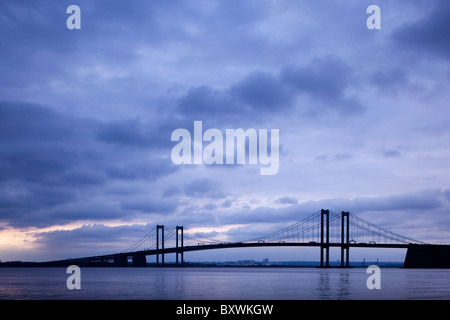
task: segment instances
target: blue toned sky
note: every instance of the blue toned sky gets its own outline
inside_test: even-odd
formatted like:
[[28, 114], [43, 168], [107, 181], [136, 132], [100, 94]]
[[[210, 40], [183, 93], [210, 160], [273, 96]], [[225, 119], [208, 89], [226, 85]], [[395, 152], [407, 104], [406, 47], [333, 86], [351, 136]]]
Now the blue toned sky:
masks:
[[[130, 246], [157, 224], [182, 225], [186, 228], [208, 227], [214, 234], [238, 241], [242, 227], [251, 226], [244, 238], [293, 223], [323, 208], [335, 211], [350, 211], [376, 224], [412, 238], [433, 243], [450, 243], [450, 40], [450, 2], [445, 0], [323, 1], [278, 0], [24, 1], [2, 0], [0, 10], [0, 259], [37, 261], [120, 252]], [[194, 120], [202, 120], [204, 128], [280, 129], [279, 174], [261, 177], [258, 166], [175, 166], [169, 157], [174, 146], [170, 134], [177, 128], [193, 129]], [[366, 8], [374, 3], [381, 7], [381, 30], [368, 30]], [[73, 3], [81, 8], [81, 30], [68, 30], [66, 8]], [[221, 260], [234, 259], [233, 253], [222, 252]]]

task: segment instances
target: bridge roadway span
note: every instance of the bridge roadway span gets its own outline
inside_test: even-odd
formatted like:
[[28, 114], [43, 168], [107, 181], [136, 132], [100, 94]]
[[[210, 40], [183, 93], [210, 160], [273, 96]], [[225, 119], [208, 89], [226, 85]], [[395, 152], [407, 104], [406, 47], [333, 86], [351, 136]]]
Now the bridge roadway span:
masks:
[[[110, 261], [116, 262], [121, 261], [121, 266], [123, 266], [129, 257], [135, 258], [136, 257], [143, 257], [153, 255], [158, 255], [173, 254], [206, 250], [237, 248], [271, 247], [321, 247], [325, 246], [332, 247], [343, 247], [342, 243], [330, 243], [322, 245], [323, 244], [317, 242], [303, 243], [269, 242], [249, 242], [247, 243], [241, 242], [235, 243], [203, 244], [201, 244], [190, 246], [154, 249], [142, 251], [120, 253], [105, 255], [80, 258], [60, 260], [56, 261], [43, 262], [42, 265], [49, 266], [66, 266], [74, 264], [86, 265], [98, 263], [106, 263]], [[375, 248], [409, 248], [411, 244], [387, 244], [365, 243], [351, 243], [347, 244], [344, 244], [344, 247]]]

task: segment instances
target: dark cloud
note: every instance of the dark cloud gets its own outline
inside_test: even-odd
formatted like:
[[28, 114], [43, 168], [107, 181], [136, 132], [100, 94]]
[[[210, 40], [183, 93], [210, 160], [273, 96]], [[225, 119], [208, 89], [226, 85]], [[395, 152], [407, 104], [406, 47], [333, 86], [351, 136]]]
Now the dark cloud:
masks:
[[231, 199], [226, 199], [221, 205], [222, 208], [230, 208], [232, 206], [233, 202]]
[[431, 55], [440, 57], [446, 59], [450, 59], [450, 43], [448, 40], [448, 35], [450, 32], [450, 3], [444, 0], [432, 1], [433, 8], [430, 13], [420, 20], [406, 23], [393, 33], [393, 38], [400, 48], [407, 50], [412, 54], [425, 53], [424, 57]]
[[348, 95], [347, 90], [351, 87], [356, 85], [356, 81], [352, 68], [339, 58], [331, 56], [320, 58], [315, 58], [309, 65], [303, 66], [298, 66], [294, 65], [286, 67], [282, 70], [281, 77], [285, 83], [299, 93], [305, 94], [313, 100], [313, 105], [317, 106], [317, 109], [309, 110], [313, 113], [323, 112], [329, 110], [336, 110], [342, 114], [354, 114], [360, 113], [365, 109], [356, 96]]
[[258, 112], [280, 112], [290, 107], [292, 103], [292, 97], [288, 90], [278, 78], [270, 74], [263, 72], [257, 72], [252, 73], [242, 80], [236, 85], [231, 88], [231, 93], [235, 94], [239, 100], [243, 105], [243, 109], [249, 109]]
[[48, 142], [52, 143], [67, 139], [73, 138], [77, 131], [80, 125], [78, 122], [76, 126], [72, 126], [66, 125], [70, 118], [56, 112], [50, 109], [36, 104], [21, 102], [0, 102], [0, 109], [1, 116], [0, 137], [3, 142], [17, 143], [21, 143], [30, 139], [34, 139], [43, 143]]
[[385, 150], [382, 152], [383, 156], [388, 158], [395, 157], [399, 157], [403, 154], [402, 153], [400, 149], [387, 149], [389, 150]]
[[[46, 79], [49, 75], [64, 74], [63, 64], [55, 63], [54, 59], [63, 60], [69, 63], [70, 59], [70, 54], [76, 47], [75, 43], [63, 39], [67, 35], [64, 29], [66, 17], [60, 13], [65, 13], [66, 7], [62, 3], [36, 2], [18, 3], [14, 1], [2, 1], [0, 5], [0, 22], [2, 26], [0, 33], [2, 40], [0, 44], [0, 65], [4, 73], [9, 75], [0, 80], [1, 86], [12, 87], [22, 86]], [[37, 59], [40, 64], [34, 64]]]
[[30, 185], [26, 186], [20, 183], [7, 183], [2, 185], [1, 189], [2, 191], [0, 198], [0, 206], [3, 211], [14, 210], [33, 210], [45, 208], [49, 208], [75, 200], [79, 196], [67, 188], [54, 188], [51, 186]]
[[211, 202], [206, 204], [202, 207], [202, 210], [206, 210], [211, 211], [216, 209], [219, 207], [214, 203]]
[[397, 93], [402, 90], [409, 87], [408, 74], [404, 69], [398, 68], [383, 68], [374, 72], [370, 79], [371, 82], [383, 93], [389, 93], [393, 94]]
[[227, 193], [223, 189], [222, 183], [210, 178], [205, 178], [201, 179], [197, 179], [186, 181], [177, 185], [173, 185], [166, 188], [162, 191], [162, 197], [172, 197], [187, 196], [193, 198], [202, 198], [221, 199], [226, 197]]
[[27, 226], [32, 225], [41, 227], [45, 227], [55, 225], [64, 225], [68, 223], [74, 223], [80, 221], [85, 221], [94, 220], [99, 222], [120, 219], [128, 220], [136, 216], [134, 213], [127, 211], [121, 209], [117, 204], [112, 201], [99, 201], [97, 197], [102, 195], [98, 192], [94, 197], [84, 193], [80, 196], [79, 201], [69, 203], [53, 208], [41, 210], [36, 212], [32, 215], [30, 215], [30, 221], [22, 220], [23, 226]]
[[446, 189], [443, 193], [447, 201], [450, 202], [450, 189]]
[[290, 96], [285, 88], [278, 78], [267, 73], [256, 71], [231, 86], [227, 90], [215, 89], [207, 86], [203, 86], [191, 89], [186, 94], [180, 101], [178, 107], [181, 113], [188, 116], [206, 117], [211, 118], [217, 117], [235, 121], [239, 121], [242, 116], [247, 116], [251, 115], [257, 118], [263, 117], [267, 114], [274, 114], [291, 106]]
[[172, 164], [170, 159], [166, 158], [147, 157], [143, 157], [143, 159], [139, 159], [135, 161], [131, 161], [124, 163], [112, 163], [105, 166], [105, 172], [109, 178], [114, 179], [131, 181], [134, 180], [150, 180], [157, 179], [162, 176], [165, 176], [177, 171], [179, 168]]
[[282, 197], [276, 200], [276, 203], [285, 204], [296, 204], [298, 203], [297, 199], [296, 199], [292, 197], [284, 196], [286, 197]]
[[1, 102], [0, 107], [0, 143], [2, 147], [0, 151], [1, 156], [0, 161], [0, 181], [20, 180], [37, 182], [42, 181], [47, 181], [67, 172], [67, 170], [77, 162], [78, 152], [78, 143], [85, 138], [85, 132], [91, 129], [92, 122], [63, 115], [41, 106], [33, 104], [18, 102]]
[[198, 179], [191, 182], [185, 185], [184, 190], [184, 194], [191, 197], [202, 198], [222, 198], [226, 197], [226, 193], [222, 190], [222, 186], [220, 182], [211, 179], [205, 178], [207, 179]]
[[[11, 225], [51, 225], [57, 223], [61, 224], [86, 219], [109, 219], [126, 216], [130, 211], [139, 209], [139, 204], [125, 205], [121, 208], [101, 203], [94, 205], [92, 210], [83, 207], [85, 202], [94, 199], [102, 193], [102, 189], [115, 181], [129, 182], [138, 180], [151, 183], [178, 170], [167, 157], [162, 158], [155, 154], [147, 153], [145, 134], [136, 134], [141, 126], [131, 121], [104, 123], [94, 119], [85, 119], [66, 115], [40, 105], [20, 102], [1, 102], [0, 107], [0, 189], [2, 193], [0, 197], [0, 212], [3, 220]], [[156, 211], [168, 212], [175, 207], [167, 206]], [[149, 135], [147, 140], [162, 138]], [[108, 142], [98, 139], [99, 132], [101, 137]]]
[[346, 153], [339, 153], [335, 154], [325, 153], [327, 154], [322, 154], [315, 157], [314, 160], [324, 162], [324, 163], [336, 161], [343, 161], [348, 160], [353, 158], [352, 154]]
[[[177, 110], [182, 116], [190, 118], [205, 118], [218, 121], [240, 123], [244, 117], [247, 123], [277, 116], [286, 112], [294, 112], [298, 111], [305, 116], [316, 115], [336, 109], [338, 115], [344, 115], [359, 114], [364, 111], [364, 107], [356, 96], [351, 95], [346, 92], [356, 87], [355, 73], [350, 66], [337, 57], [328, 56], [323, 58], [316, 58], [310, 64], [303, 66], [290, 65], [282, 68], [280, 74], [275, 75], [260, 71], [255, 71], [225, 89], [214, 89], [208, 86], [201, 86], [190, 89], [178, 102]], [[310, 106], [295, 106], [297, 96], [305, 95], [310, 98]]]
[[152, 136], [148, 136], [148, 133], [139, 121], [135, 119], [128, 119], [124, 120], [116, 121], [109, 122], [100, 127], [97, 134], [98, 139], [102, 141], [107, 143], [118, 144], [125, 146], [129, 146], [148, 147], [150, 144]]
[[122, 203], [122, 208], [126, 210], [136, 211], [147, 214], [153, 213], [160, 214], [170, 213], [174, 213], [178, 203], [172, 200], [165, 200], [157, 198], [152, 199], [148, 196], [144, 198], [141, 198], [130, 197]]
[[180, 190], [181, 189], [177, 186], [170, 186], [165, 189], [164, 189], [162, 194], [164, 198], [165, 197], [168, 197], [173, 196], [179, 194]]
[[145, 123], [137, 119], [125, 119], [123, 120], [119, 120], [106, 122], [99, 126], [96, 133], [96, 136], [99, 141], [124, 147], [134, 147], [152, 149], [154, 150], [158, 148], [167, 148], [167, 137], [170, 136], [171, 132], [166, 124], [160, 126], [154, 123]]
[[369, 198], [370, 197], [361, 197], [351, 201], [350, 206], [350, 210], [358, 212], [363, 211], [382, 211], [397, 210], [401, 211], [406, 210], [430, 210], [442, 207], [443, 204], [442, 199], [442, 191], [437, 189], [433, 189], [431, 190], [426, 190], [402, 194]]
[[201, 86], [189, 90], [180, 100], [178, 104], [178, 111], [184, 116], [202, 119], [202, 118], [206, 117], [210, 119], [214, 117], [225, 117], [225, 119], [233, 119], [244, 111], [239, 106], [237, 101], [226, 91], [212, 88], [208, 86]]
[[[54, 259], [61, 259], [82, 257], [86, 255], [86, 247], [90, 247], [90, 253], [93, 255], [99, 255], [124, 251], [131, 245], [141, 238], [155, 226], [148, 225], [128, 225], [112, 227], [101, 224], [95, 224], [91, 225], [86, 225], [70, 230], [58, 230], [47, 232], [36, 232], [33, 234], [36, 239], [33, 244], [37, 245], [37, 249], [44, 257], [51, 256]], [[40, 261], [45, 261], [45, 258]]]

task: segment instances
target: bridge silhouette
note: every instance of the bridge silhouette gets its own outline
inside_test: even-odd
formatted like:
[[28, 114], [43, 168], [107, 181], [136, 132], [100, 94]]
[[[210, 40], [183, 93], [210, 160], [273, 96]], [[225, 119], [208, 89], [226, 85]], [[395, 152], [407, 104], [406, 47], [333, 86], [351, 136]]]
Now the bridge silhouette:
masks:
[[142, 267], [147, 266], [146, 256], [156, 256], [156, 266], [165, 266], [165, 254], [176, 254], [176, 266], [184, 265], [184, 253], [189, 252], [233, 248], [278, 247], [320, 247], [320, 267], [330, 267], [329, 258], [330, 247], [338, 247], [341, 251], [340, 267], [349, 267], [349, 260], [350, 248], [408, 248], [404, 267], [449, 267], [450, 246], [441, 246], [431, 245], [399, 234], [371, 223], [349, 212], [335, 213], [329, 210], [321, 209], [302, 220], [280, 230], [259, 237], [237, 242], [228, 242], [207, 237], [204, 233], [186, 229], [182, 226], [171, 227], [162, 225], [157, 225], [140, 240], [126, 250], [118, 253], [72, 259], [45, 262], [40, 264], [46, 266], [65, 266], [72, 265], [87, 266]]

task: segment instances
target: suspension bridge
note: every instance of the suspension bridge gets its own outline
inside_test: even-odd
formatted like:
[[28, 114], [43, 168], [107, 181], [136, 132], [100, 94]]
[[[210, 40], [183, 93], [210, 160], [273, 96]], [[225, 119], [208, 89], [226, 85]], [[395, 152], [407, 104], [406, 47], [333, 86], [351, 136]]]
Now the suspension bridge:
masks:
[[322, 209], [297, 222], [277, 231], [254, 238], [237, 242], [231, 242], [207, 237], [205, 233], [187, 229], [182, 226], [173, 227], [161, 225], [157, 225], [142, 238], [127, 249], [119, 253], [97, 256], [46, 262], [41, 264], [48, 266], [65, 266], [72, 265], [87, 266], [142, 267], [147, 266], [147, 256], [156, 256], [156, 266], [165, 266], [165, 254], [176, 254], [176, 266], [184, 265], [184, 253], [197, 251], [236, 248], [275, 247], [318, 247], [320, 251], [320, 267], [330, 267], [329, 258], [330, 248], [339, 247], [341, 252], [340, 267], [349, 267], [349, 260], [350, 248], [401, 248], [408, 249], [404, 267], [450, 267], [450, 246], [443, 246], [429, 245], [421, 241], [404, 236], [374, 224], [348, 212], [337, 213]]

